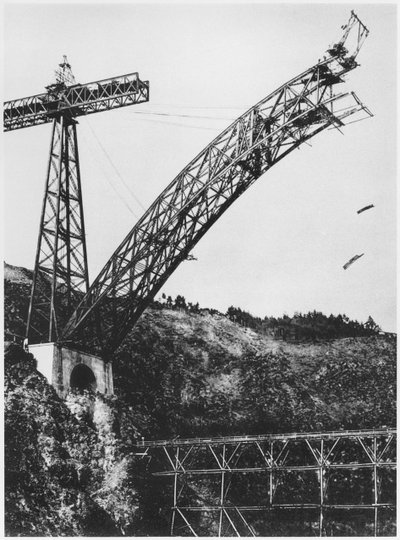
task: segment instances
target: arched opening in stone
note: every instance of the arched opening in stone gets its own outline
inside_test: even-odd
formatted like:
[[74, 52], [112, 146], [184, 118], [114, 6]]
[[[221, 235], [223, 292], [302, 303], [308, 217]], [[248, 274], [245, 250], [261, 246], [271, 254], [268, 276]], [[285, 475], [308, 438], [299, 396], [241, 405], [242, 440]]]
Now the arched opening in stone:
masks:
[[93, 372], [89, 367], [84, 364], [80, 364], [75, 366], [71, 373], [70, 382], [70, 387], [81, 392], [84, 390], [90, 390], [95, 391], [97, 387], [96, 380], [95, 376]]

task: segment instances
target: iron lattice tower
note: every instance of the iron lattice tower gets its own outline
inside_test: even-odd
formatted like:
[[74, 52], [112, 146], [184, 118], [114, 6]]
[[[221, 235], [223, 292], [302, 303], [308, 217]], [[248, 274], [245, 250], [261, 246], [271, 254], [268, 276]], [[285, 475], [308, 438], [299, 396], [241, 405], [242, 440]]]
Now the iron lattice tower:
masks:
[[[53, 120], [53, 124], [50, 153], [42, 211], [27, 325], [27, 338], [31, 341], [45, 337], [49, 342], [58, 340], [59, 326], [70, 314], [73, 308], [87, 290], [89, 286], [84, 220], [77, 140], [76, 121], [65, 112]], [[48, 335], [43, 334], [48, 328]]]
[[28, 315], [26, 337], [30, 343], [58, 341], [65, 323], [89, 288], [87, 256], [77, 136], [77, 117], [149, 101], [149, 82], [141, 81], [137, 73], [133, 73], [82, 85], [76, 83], [65, 55], [56, 73], [56, 82], [46, 87], [46, 93], [10, 101], [4, 104], [4, 130], [8, 131], [52, 122], [52, 132], [47, 172]]

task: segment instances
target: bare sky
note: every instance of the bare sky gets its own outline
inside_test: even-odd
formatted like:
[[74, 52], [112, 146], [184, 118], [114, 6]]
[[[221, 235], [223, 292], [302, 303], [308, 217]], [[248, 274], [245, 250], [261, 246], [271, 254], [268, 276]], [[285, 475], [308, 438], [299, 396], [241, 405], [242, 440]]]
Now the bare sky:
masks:
[[[343, 136], [336, 130], [324, 132], [271, 169], [226, 212], [192, 251], [198, 260], [183, 263], [162, 289], [168, 295], [182, 294], [190, 301], [225, 311], [232, 304], [260, 316], [318, 309], [329, 315], [343, 313], [364, 322], [370, 314], [386, 331], [396, 330], [396, 116], [396, 9], [394, 4], [204, 4], [126, 4], [106, 3], [74, 4], [6, 3], [4, 15], [4, 100], [8, 100], [42, 92], [53, 79], [53, 71], [66, 53], [78, 82], [82, 83], [135, 71], [150, 82], [150, 103], [80, 118], [78, 131], [90, 274], [92, 281], [114, 250], [148, 206], [192, 158], [240, 114], [289, 79], [314, 64], [340, 36], [353, 8], [371, 32], [358, 58], [361, 66], [349, 74], [343, 90], [353, 90], [374, 114], [374, 118], [345, 127]], [[4, 135], [5, 236], [4, 257], [8, 263], [33, 268], [51, 131], [49, 124], [11, 132]], [[353, 254], [366, 254], [345, 272], [342, 266]], [[373, 202], [375, 208], [357, 216], [357, 209]]]

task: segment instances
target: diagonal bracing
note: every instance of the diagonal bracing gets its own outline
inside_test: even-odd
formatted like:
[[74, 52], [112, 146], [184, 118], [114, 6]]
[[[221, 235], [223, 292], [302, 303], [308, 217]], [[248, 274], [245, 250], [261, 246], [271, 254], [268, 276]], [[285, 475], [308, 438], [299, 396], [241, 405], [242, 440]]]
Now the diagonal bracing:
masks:
[[153, 476], [173, 478], [173, 491], [170, 495], [171, 505], [171, 535], [208, 536], [269, 536], [274, 532], [271, 523], [279, 529], [279, 523], [287, 523], [297, 511], [298, 526], [305, 530], [305, 524], [309, 523], [307, 535], [331, 535], [335, 522], [352, 523], [363, 516], [364, 526], [373, 536], [381, 535], [388, 511], [394, 515], [396, 492], [396, 429], [386, 428], [376, 430], [338, 431], [315, 433], [295, 433], [270, 435], [143, 441], [137, 444], [138, 450], [154, 457], [150, 471]]

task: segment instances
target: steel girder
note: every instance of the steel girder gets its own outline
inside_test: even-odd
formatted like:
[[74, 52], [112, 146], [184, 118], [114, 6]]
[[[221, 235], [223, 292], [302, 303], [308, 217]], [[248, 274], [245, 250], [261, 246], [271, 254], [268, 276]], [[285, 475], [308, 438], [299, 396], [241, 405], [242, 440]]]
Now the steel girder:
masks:
[[[300, 145], [325, 129], [343, 127], [350, 116], [367, 116], [372, 115], [353, 92], [335, 92], [334, 87], [343, 81], [343, 76], [358, 65], [354, 59], [368, 31], [353, 12], [342, 40], [328, 51], [328, 57], [283, 85], [258, 103], [241, 116], [218, 136], [184, 168], [156, 200], [129, 233], [104, 267], [66, 325], [61, 337], [61, 341], [73, 343], [108, 357], [118, 346], [171, 274], [188, 256], [193, 247], [231, 204], [263, 174]], [[356, 33], [356, 46], [350, 53], [344, 45], [351, 31]]]
[[88, 288], [89, 284], [88, 277], [85, 233], [76, 127], [76, 121], [62, 114], [58, 119], [53, 119], [53, 126], [49, 160], [39, 234], [27, 324], [26, 336], [31, 343], [46, 341], [52, 342], [58, 339], [60, 329]]
[[[290, 520], [290, 512], [302, 510], [310, 524], [310, 535], [329, 535], [329, 527], [335, 512], [346, 512], [345, 520], [357, 519], [357, 514], [364, 513], [372, 534], [379, 535], [385, 511], [395, 513], [396, 429], [387, 429], [290, 434], [154, 441], [143, 441], [137, 444], [137, 456], [151, 458], [148, 466], [152, 475], [171, 479], [171, 535], [216, 536], [269, 536], [275, 532], [268, 525], [274, 519]], [[297, 536], [302, 531], [293, 531]]]
[[45, 93], [9, 101], [4, 103], [4, 131], [8, 131], [52, 122], [54, 117], [67, 112], [70, 116], [75, 117], [118, 108], [149, 101], [149, 82], [140, 80], [138, 73], [133, 73], [89, 83], [67, 86], [64, 82], [48, 86]]

